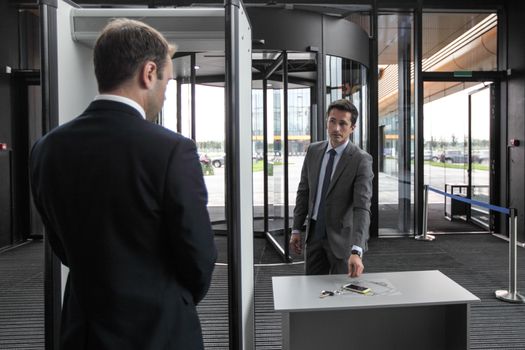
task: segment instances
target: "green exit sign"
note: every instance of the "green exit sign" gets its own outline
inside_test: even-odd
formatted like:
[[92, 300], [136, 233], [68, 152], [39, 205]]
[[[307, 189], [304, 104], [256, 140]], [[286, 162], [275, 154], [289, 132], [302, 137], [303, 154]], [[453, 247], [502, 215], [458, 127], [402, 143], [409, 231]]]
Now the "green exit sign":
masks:
[[454, 77], [472, 77], [472, 71], [457, 71], [455, 72], [454, 73]]

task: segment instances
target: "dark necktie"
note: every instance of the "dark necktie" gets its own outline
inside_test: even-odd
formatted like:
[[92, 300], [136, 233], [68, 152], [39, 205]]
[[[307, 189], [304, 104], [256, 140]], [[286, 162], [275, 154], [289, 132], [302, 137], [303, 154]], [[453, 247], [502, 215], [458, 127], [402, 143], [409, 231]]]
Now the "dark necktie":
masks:
[[326, 195], [331, 179], [333, 167], [334, 159], [337, 152], [333, 148], [329, 152], [330, 156], [326, 166], [319, 205], [315, 227], [314, 240], [322, 239], [326, 237], [326, 220], [325, 199]]

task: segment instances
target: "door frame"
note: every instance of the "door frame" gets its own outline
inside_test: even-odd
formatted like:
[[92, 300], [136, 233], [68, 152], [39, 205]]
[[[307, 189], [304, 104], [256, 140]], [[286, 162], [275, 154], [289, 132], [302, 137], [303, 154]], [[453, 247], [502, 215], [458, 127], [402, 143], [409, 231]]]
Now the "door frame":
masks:
[[[418, 102], [420, 106], [417, 117], [418, 122], [421, 126], [421, 129], [416, 136], [418, 140], [416, 144], [418, 159], [415, 161], [423, 164], [424, 135], [423, 130], [423, 124], [424, 82], [488, 82], [492, 86], [491, 99], [490, 154], [490, 202], [497, 202], [499, 198], [493, 184], [498, 184], [501, 177], [501, 164], [504, 164], [498, 149], [500, 145], [500, 122], [501, 118], [500, 113], [501, 83], [507, 80], [507, 71], [470, 71], [468, 72], [422, 72], [421, 75], [420, 93], [418, 97]], [[491, 213], [490, 226], [490, 232], [494, 232], [500, 225], [501, 220], [505, 221], [505, 218], [497, 214]], [[419, 179], [418, 183], [423, 184], [424, 174], [424, 167], [417, 167], [415, 176]], [[423, 186], [415, 186], [415, 198], [422, 196], [424, 190]], [[417, 214], [416, 222], [422, 223], [423, 217], [423, 211], [418, 209]], [[416, 224], [416, 235], [424, 234], [421, 225]], [[470, 143], [470, 128], [469, 131], [469, 161], [471, 156]], [[470, 198], [470, 189], [471, 173], [469, 170], [469, 193], [468, 197]], [[468, 168], [471, 169], [470, 163]]]

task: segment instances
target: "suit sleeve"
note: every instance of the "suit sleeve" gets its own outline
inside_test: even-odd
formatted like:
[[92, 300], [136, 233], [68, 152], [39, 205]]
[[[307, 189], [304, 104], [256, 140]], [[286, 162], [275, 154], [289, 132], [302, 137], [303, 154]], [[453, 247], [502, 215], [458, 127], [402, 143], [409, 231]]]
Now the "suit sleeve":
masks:
[[208, 291], [217, 255], [213, 234], [207, 209], [207, 192], [204, 182], [202, 172], [194, 142], [188, 139], [183, 139], [173, 150], [170, 158], [166, 175], [166, 182], [164, 204], [164, 214], [166, 219], [168, 240], [171, 250], [174, 254], [174, 261], [177, 277], [182, 285], [191, 292], [195, 304], [201, 301]]
[[309, 152], [310, 148], [308, 148], [302, 168], [300, 180], [296, 196], [296, 204], [294, 210], [293, 230], [301, 230], [306, 218], [308, 212], [309, 202], [309, 185], [308, 170]]
[[350, 244], [362, 247], [366, 252], [369, 235], [371, 198], [372, 196], [372, 181], [374, 176], [372, 169], [372, 158], [368, 153], [363, 153], [363, 156], [359, 162], [354, 183], [353, 196], [353, 215], [352, 232]]
[[42, 181], [39, 173], [40, 169], [40, 159], [38, 156], [38, 142], [33, 145], [30, 155], [29, 174], [30, 172], [30, 187], [33, 198], [33, 201], [38, 212], [39, 213], [45, 228], [45, 237], [48, 241], [54, 253], [61, 261], [65, 266], [69, 266], [68, 263], [64, 247], [60, 239], [55, 232], [41, 203], [39, 188], [42, 186], [41, 181]]

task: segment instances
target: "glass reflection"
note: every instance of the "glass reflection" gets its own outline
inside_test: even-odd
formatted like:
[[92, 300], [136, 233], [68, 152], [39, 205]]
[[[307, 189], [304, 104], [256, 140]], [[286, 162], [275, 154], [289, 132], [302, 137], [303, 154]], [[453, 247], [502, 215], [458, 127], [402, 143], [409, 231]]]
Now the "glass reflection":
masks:
[[379, 236], [398, 235], [407, 235], [413, 232], [414, 170], [413, 162], [414, 154], [414, 93], [412, 81], [413, 73], [413, 59], [411, 50], [412, 46], [413, 19], [411, 14], [393, 13], [378, 16], [378, 37], [382, 45], [379, 49], [378, 95], [379, 125], [379, 188], [378, 194], [379, 206]]
[[433, 13], [423, 13], [423, 60], [422, 65], [423, 71], [488, 71], [497, 70], [497, 15], [493, 13]]
[[335, 56], [327, 55], [325, 60], [326, 72], [326, 98], [325, 102], [327, 107], [333, 101], [343, 98], [350, 100], [357, 108], [359, 112], [357, 127], [351, 136], [351, 141], [355, 143], [368, 152], [369, 148], [367, 137], [368, 113], [368, 96], [366, 92], [367, 82], [367, 68], [363, 65], [352, 60]]

